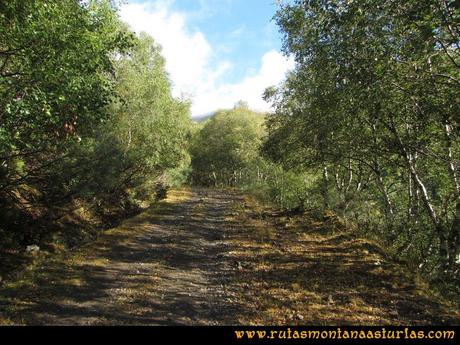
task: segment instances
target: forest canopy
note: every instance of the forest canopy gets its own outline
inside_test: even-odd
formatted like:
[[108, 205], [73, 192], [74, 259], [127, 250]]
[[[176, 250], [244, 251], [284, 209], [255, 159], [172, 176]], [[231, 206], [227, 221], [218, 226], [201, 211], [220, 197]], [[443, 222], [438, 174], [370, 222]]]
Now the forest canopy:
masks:
[[318, 181], [323, 207], [334, 210], [392, 244], [399, 255], [415, 261], [425, 272], [441, 272], [458, 275], [460, 244], [460, 189], [459, 178], [460, 154], [459, 126], [460, 84], [460, 10], [456, 1], [334, 1], [298, 0], [281, 6], [275, 18], [284, 36], [284, 52], [295, 57], [296, 67], [282, 86], [266, 95], [276, 107], [276, 115], [268, 119], [268, 136], [262, 148], [270, 158], [286, 167], [300, 167], [320, 177]]
[[256, 130], [259, 122], [248, 112], [241, 118], [242, 109], [219, 113], [201, 127], [192, 144], [193, 181], [203, 184], [237, 186], [288, 209], [333, 211], [361, 233], [379, 240], [395, 254], [434, 279], [460, 282], [460, 183], [459, 179], [460, 155], [460, 40], [460, 10], [456, 1], [391, 1], [295, 0], [281, 5], [274, 18], [283, 35], [283, 51], [296, 59], [296, 66], [283, 84], [266, 90], [265, 97], [273, 105], [275, 114], [266, 115], [263, 130]]
[[250, 110], [246, 104], [240, 102], [231, 110], [224, 110], [218, 111], [209, 119], [203, 123], [199, 124], [190, 146], [190, 151], [192, 159], [192, 183], [197, 185], [230, 186], [238, 186], [252, 175], [260, 163], [258, 151], [263, 132], [264, 115]]
[[188, 159], [186, 144], [189, 128], [189, 103], [172, 97], [170, 82], [166, 73], [160, 47], [146, 34], [136, 35], [119, 19], [117, 9], [111, 1], [64, 1], [7, 1], [0, 4], [0, 175], [0, 235], [7, 243], [38, 244], [59, 230], [54, 226], [65, 213], [83, 203], [98, 219], [110, 219], [135, 209], [142, 194], [155, 193], [156, 183], [183, 179], [180, 175]]

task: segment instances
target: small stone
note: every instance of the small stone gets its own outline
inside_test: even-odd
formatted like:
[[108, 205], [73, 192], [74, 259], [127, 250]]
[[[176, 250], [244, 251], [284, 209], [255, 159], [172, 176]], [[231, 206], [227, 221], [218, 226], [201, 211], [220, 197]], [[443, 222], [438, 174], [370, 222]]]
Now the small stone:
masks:
[[335, 303], [331, 294], [330, 296], [329, 294], [328, 299], [328, 304], [334, 304]]
[[34, 255], [34, 256], [38, 254], [40, 250], [39, 246], [35, 245], [30, 245], [26, 247], [26, 252], [29, 254]]
[[390, 313], [390, 316], [396, 317], [399, 317], [399, 314], [397, 310], [392, 310], [394, 311], [390, 311], [389, 315]]
[[295, 315], [295, 317], [296, 319], [302, 321], [304, 320], [304, 316], [298, 313]]

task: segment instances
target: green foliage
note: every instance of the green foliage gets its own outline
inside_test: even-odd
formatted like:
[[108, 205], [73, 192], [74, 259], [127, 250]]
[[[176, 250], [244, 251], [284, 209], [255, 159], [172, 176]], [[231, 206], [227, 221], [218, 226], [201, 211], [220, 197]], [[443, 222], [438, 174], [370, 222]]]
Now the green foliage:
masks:
[[58, 1], [27, 1], [4, 1], [0, 6], [0, 25], [3, 29], [0, 33], [0, 75], [1, 159], [8, 161], [12, 155], [26, 155], [32, 152], [52, 150], [71, 134], [86, 135], [91, 133], [94, 122], [100, 122], [108, 116], [101, 109], [110, 101], [112, 84], [107, 75], [113, 71], [110, 54], [127, 49], [130, 44], [130, 35], [119, 29], [116, 15], [108, 1], [90, 1], [85, 7], [72, 0]]
[[116, 7], [110, 0], [14, 1], [0, 2], [0, 153], [0, 208], [5, 211], [0, 214], [1, 231], [8, 233], [11, 239], [27, 244], [40, 241], [56, 228], [52, 225], [77, 201], [86, 204], [95, 213], [131, 212], [139, 202], [135, 198], [154, 198], [160, 181], [166, 184], [178, 184], [186, 179], [190, 159], [186, 149], [189, 135], [189, 103], [173, 98], [160, 47], [144, 33], [137, 37], [119, 20]]
[[268, 116], [250, 110], [246, 104], [240, 102], [233, 109], [219, 111], [204, 123], [196, 124], [192, 131], [193, 135], [190, 149], [192, 160], [191, 182], [194, 184], [212, 186], [226, 186], [237, 187], [247, 191], [261, 199], [275, 204], [284, 209], [297, 209], [314, 208], [317, 202], [312, 191], [316, 189], [317, 183], [315, 176], [303, 171], [286, 170], [278, 164], [269, 161], [260, 155], [261, 144], [266, 133], [264, 124]]
[[201, 129], [194, 133], [190, 149], [193, 169], [192, 178], [193, 183], [204, 185], [218, 185], [231, 186], [240, 185], [242, 181], [257, 173], [259, 158], [258, 150], [263, 132], [264, 115], [251, 111], [245, 104], [239, 103], [231, 110], [221, 110], [203, 124]]
[[268, 135], [263, 146], [264, 155], [286, 167], [309, 172], [318, 181], [315, 195], [321, 197], [323, 208], [329, 208], [358, 223], [361, 229], [377, 234], [402, 255], [429, 272], [443, 272], [458, 273], [458, 258], [460, 251], [460, 187], [458, 178], [460, 154], [458, 103], [460, 95], [460, 50], [459, 45], [460, 11], [453, 1], [397, 1], [340, 1], [297, 0], [281, 6], [275, 18], [284, 35], [284, 50], [295, 57], [296, 67], [281, 88], [267, 90], [266, 96], [276, 107], [276, 114], [267, 121]]
[[264, 178], [255, 179], [246, 182], [242, 187], [245, 190], [256, 196], [261, 200], [274, 204], [286, 210], [295, 210], [302, 211], [306, 209], [312, 209], [320, 207], [314, 195], [315, 183], [314, 176], [302, 171], [285, 170], [278, 165], [267, 162], [260, 173]]
[[155, 179], [165, 174], [162, 179], [169, 184], [177, 184], [185, 178], [180, 176], [186, 173], [189, 160], [187, 141], [189, 136], [190, 126], [189, 106], [188, 102], [178, 100], [172, 97], [170, 83], [166, 73], [160, 47], [147, 34], [141, 34], [135, 47], [129, 55], [117, 61], [116, 66], [117, 85], [116, 91], [121, 100], [111, 105], [109, 112], [114, 115], [112, 124], [115, 136], [120, 140], [125, 160], [130, 162], [134, 174], [132, 178], [138, 175], [140, 179]]

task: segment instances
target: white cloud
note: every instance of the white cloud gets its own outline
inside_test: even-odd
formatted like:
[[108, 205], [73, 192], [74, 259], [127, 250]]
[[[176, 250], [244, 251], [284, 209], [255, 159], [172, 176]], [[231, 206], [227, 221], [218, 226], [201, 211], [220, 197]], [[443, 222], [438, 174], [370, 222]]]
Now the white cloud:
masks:
[[[187, 13], [171, 12], [170, 7], [173, 0], [163, 0], [157, 2], [153, 6], [146, 3], [127, 4], [122, 7], [120, 13], [122, 20], [126, 21], [136, 32], [144, 31], [151, 35], [163, 48], [163, 54], [166, 60], [166, 68], [173, 83], [173, 92], [175, 96], [188, 95], [192, 100], [192, 116], [197, 116], [209, 113], [218, 109], [232, 107], [238, 100], [244, 100], [254, 109], [265, 111], [270, 107], [261, 99], [263, 91], [266, 87], [277, 84], [283, 80], [286, 72], [293, 67], [293, 60], [287, 60], [279, 53], [275, 51], [269, 51], [262, 58], [261, 68], [256, 73], [246, 77], [241, 82], [230, 84], [217, 82], [232, 69], [232, 63], [228, 61], [215, 61], [213, 54], [213, 49], [202, 32], [198, 30], [190, 30], [187, 26]], [[242, 28], [237, 28], [235, 32]]]
[[247, 77], [240, 82], [232, 84], [225, 84], [216, 88], [206, 88], [206, 85], [196, 96], [195, 102], [192, 107], [192, 111], [195, 115], [208, 113], [220, 108], [231, 108], [237, 101], [242, 100], [247, 102], [251, 108], [262, 111], [269, 111], [269, 105], [262, 98], [263, 93], [266, 88], [270, 86], [279, 84], [284, 78], [287, 71], [293, 68], [294, 64], [293, 60], [288, 60], [278, 52], [273, 50], [266, 53], [262, 58], [262, 65], [259, 71], [254, 75]]
[[206, 66], [210, 58], [211, 48], [209, 44], [202, 33], [198, 31], [190, 33], [185, 29], [185, 15], [177, 12], [173, 13], [169, 12], [167, 2], [162, 2], [153, 7], [146, 4], [129, 4], [122, 7], [120, 12], [121, 18], [129, 24], [135, 32], [139, 32], [144, 31], [152, 35], [157, 42], [162, 46], [164, 55], [166, 59], [166, 66], [171, 78], [175, 85], [175, 91], [181, 90], [185, 92], [189, 92], [194, 84], [202, 79], [207, 73]]

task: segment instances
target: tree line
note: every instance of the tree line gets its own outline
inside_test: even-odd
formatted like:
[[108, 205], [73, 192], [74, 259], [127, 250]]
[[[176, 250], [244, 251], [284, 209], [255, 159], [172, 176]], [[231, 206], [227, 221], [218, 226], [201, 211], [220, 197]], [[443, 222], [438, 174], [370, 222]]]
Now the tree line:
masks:
[[69, 211], [83, 207], [91, 211], [96, 218], [109, 221], [117, 215], [129, 213], [138, 208], [140, 200], [156, 191], [158, 182], [180, 182], [186, 170], [188, 160], [187, 143], [189, 132], [189, 103], [173, 97], [160, 47], [146, 34], [136, 35], [119, 19], [116, 6], [109, 0], [93, 0], [87, 1], [65, 0], [53, 1], [13, 0], [0, 2], [0, 236], [3, 246], [36, 244], [47, 240], [58, 232], [54, 225]]
[[[459, 138], [460, 102], [460, 8], [457, 2], [448, 0], [411, 1], [351, 0], [296, 0], [281, 5], [274, 18], [283, 34], [283, 51], [296, 59], [296, 66], [281, 86], [267, 88], [264, 96], [274, 107], [274, 114], [266, 115], [263, 130], [253, 130], [249, 125], [232, 123], [221, 128], [222, 114], [206, 123], [197, 138], [209, 137], [205, 164], [200, 153], [192, 152], [192, 165], [195, 171], [206, 170], [205, 179], [217, 168], [217, 176], [226, 175], [226, 179], [258, 193], [286, 208], [301, 210], [331, 210], [363, 232], [384, 242], [398, 257], [406, 259], [417, 269], [435, 280], [445, 280], [459, 287], [460, 277], [460, 142]], [[242, 134], [243, 138], [235, 143], [227, 143], [228, 126], [235, 126], [234, 132], [252, 131], [252, 135]], [[247, 180], [232, 178], [239, 170]], [[231, 151], [231, 156], [220, 148], [213, 152], [220, 145]], [[252, 121], [249, 112], [244, 121]]]

